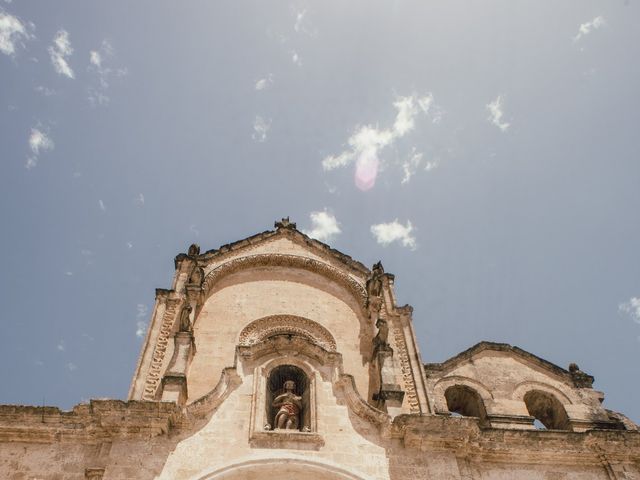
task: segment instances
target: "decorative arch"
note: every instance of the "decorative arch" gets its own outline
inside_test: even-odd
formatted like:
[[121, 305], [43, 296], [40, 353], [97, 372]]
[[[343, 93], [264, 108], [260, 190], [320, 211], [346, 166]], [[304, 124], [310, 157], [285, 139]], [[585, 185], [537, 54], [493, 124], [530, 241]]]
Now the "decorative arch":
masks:
[[476, 391], [481, 398], [486, 403], [492, 401], [494, 397], [490, 390], [483, 384], [477, 380], [462, 376], [454, 375], [456, 376], [449, 376], [442, 378], [435, 383], [434, 388], [439, 394], [444, 395], [444, 392], [450, 387], [458, 385], [465, 386]]
[[556, 398], [564, 405], [570, 405], [574, 403], [566, 393], [559, 389], [548, 384], [536, 381], [524, 381], [517, 385], [512, 392], [511, 397], [514, 400], [524, 401], [524, 397], [530, 390], [538, 390], [554, 396]]
[[319, 274], [342, 286], [351, 294], [363, 311], [366, 310], [367, 293], [363, 285], [349, 275], [330, 265], [311, 258], [284, 254], [257, 254], [233, 259], [217, 267], [207, 274], [202, 285], [205, 298], [211, 294], [215, 284], [228, 275], [247, 269], [263, 267], [280, 267], [300, 269]]
[[255, 320], [243, 328], [239, 335], [238, 345], [242, 347], [249, 347], [263, 342], [267, 339], [279, 335], [287, 335], [294, 334], [305, 338], [329, 352], [336, 352], [336, 342], [333, 336], [326, 328], [315, 322], [306, 318], [292, 315], [272, 315]]
[[371, 477], [359, 473], [355, 473], [331, 463], [308, 459], [296, 456], [278, 458], [256, 459], [243, 461], [227, 466], [215, 469], [193, 476], [189, 480], [239, 480], [249, 478], [253, 480], [280, 478], [286, 472], [285, 478], [290, 478], [294, 475], [300, 475], [300, 478], [312, 478], [318, 480], [372, 480]]

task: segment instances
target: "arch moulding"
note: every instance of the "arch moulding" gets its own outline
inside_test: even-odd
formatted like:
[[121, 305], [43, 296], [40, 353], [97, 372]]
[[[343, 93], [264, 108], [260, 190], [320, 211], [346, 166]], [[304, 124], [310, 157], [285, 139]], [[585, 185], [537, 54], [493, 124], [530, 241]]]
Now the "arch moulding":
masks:
[[333, 336], [326, 328], [315, 322], [306, 318], [292, 315], [273, 315], [258, 319], [253, 321], [243, 328], [239, 335], [238, 345], [244, 347], [252, 346], [262, 342], [271, 337], [277, 335], [295, 334], [307, 338], [314, 343], [329, 352], [336, 352], [336, 342]]
[[533, 381], [526, 381], [517, 385], [511, 394], [511, 398], [514, 400], [524, 401], [524, 397], [527, 392], [537, 390], [553, 395], [562, 405], [570, 405], [574, 403], [569, 396], [569, 395], [556, 387], [541, 382]]
[[208, 298], [211, 294], [215, 284], [228, 275], [247, 269], [266, 267], [280, 267], [300, 269], [318, 274], [342, 286], [351, 294], [363, 311], [366, 309], [367, 295], [365, 288], [355, 279], [337, 268], [312, 258], [283, 254], [257, 254], [233, 259], [217, 267], [206, 275], [202, 286], [204, 294], [204, 298]]
[[354, 473], [329, 462], [319, 461], [292, 455], [279, 458], [258, 459], [242, 461], [225, 467], [215, 469], [193, 476], [188, 480], [238, 480], [247, 478], [256, 479], [271, 479], [275, 476], [282, 476], [289, 479], [293, 475], [300, 475], [300, 478], [311, 478], [319, 480], [371, 480], [370, 477]]

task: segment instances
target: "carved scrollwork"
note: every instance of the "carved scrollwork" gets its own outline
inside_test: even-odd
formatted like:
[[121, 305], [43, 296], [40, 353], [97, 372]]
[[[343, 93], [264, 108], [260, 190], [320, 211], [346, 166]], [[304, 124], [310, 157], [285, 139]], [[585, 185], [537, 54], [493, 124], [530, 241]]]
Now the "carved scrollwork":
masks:
[[275, 315], [254, 320], [242, 330], [239, 337], [239, 346], [251, 346], [262, 342], [271, 336], [291, 334], [302, 336], [307, 338], [317, 345], [330, 352], [336, 352], [336, 344], [335, 340], [329, 331], [319, 324], [306, 318], [290, 315]]
[[283, 254], [259, 254], [234, 259], [219, 266], [207, 274], [203, 283], [203, 289], [205, 293], [205, 297], [209, 295], [217, 282], [226, 276], [246, 269], [262, 267], [275, 267], [296, 268], [319, 274], [346, 288], [353, 295], [364, 312], [367, 304], [367, 293], [365, 288], [354, 278], [332, 266], [312, 258]]

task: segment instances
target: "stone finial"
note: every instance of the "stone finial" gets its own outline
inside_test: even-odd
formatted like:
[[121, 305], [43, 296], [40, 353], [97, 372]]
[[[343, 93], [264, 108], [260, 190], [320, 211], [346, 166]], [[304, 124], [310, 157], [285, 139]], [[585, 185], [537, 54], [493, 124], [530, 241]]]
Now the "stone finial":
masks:
[[575, 386], [579, 388], [592, 388], [594, 377], [582, 371], [576, 363], [570, 363], [568, 367], [571, 376]]
[[200, 254], [200, 247], [199, 245], [194, 243], [188, 249], [187, 255], [191, 257], [192, 257], [196, 256]]
[[277, 230], [278, 228], [278, 230], [282, 228], [287, 229], [296, 229], [296, 223], [292, 222], [291, 223], [288, 216], [283, 218], [279, 221], [276, 221], [274, 225]]

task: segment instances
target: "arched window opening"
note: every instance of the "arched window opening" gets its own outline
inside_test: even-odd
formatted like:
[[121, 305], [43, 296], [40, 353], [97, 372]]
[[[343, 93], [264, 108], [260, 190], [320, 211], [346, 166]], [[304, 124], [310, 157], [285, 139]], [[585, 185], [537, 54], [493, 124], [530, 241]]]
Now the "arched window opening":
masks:
[[486, 413], [483, 401], [478, 393], [472, 388], [462, 385], [455, 385], [448, 388], [445, 392], [445, 396], [449, 412], [454, 416], [477, 417], [482, 421], [486, 420]]
[[265, 430], [294, 430], [306, 432], [311, 432], [311, 427], [309, 401], [309, 380], [303, 370], [293, 365], [282, 365], [272, 370], [268, 377], [266, 388], [266, 418], [268, 419]]
[[535, 418], [534, 426], [539, 429], [549, 429], [564, 430], [569, 429], [569, 421], [565, 409], [558, 399], [554, 395], [542, 391], [534, 390], [526, 393], [524, 399], [529, 415]]

